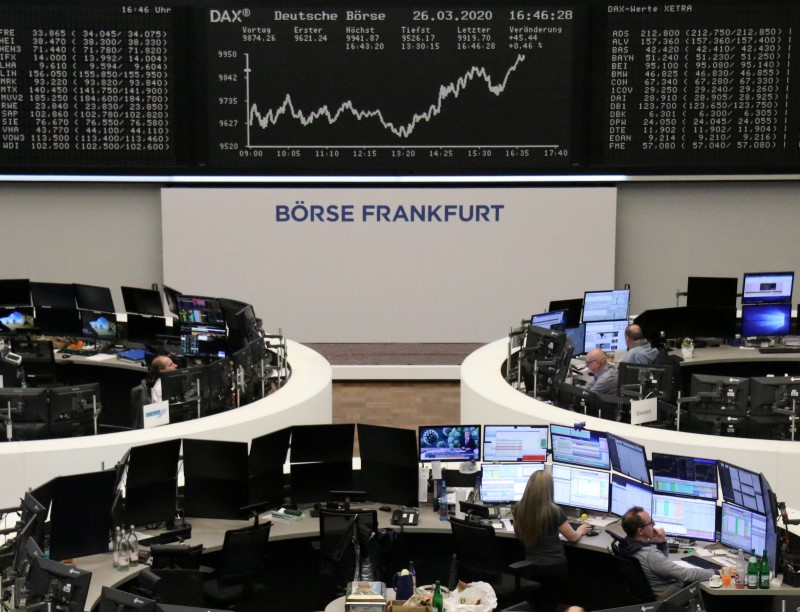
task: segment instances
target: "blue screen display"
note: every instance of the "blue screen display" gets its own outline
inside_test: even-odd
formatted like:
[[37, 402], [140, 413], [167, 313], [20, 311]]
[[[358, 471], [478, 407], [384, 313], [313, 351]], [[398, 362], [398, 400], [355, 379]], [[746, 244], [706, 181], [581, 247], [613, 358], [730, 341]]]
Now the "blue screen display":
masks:
[[758, 305], [742, 305], [742, 336], [782, 336], [790, 333], [791, 304], [760, 304]]

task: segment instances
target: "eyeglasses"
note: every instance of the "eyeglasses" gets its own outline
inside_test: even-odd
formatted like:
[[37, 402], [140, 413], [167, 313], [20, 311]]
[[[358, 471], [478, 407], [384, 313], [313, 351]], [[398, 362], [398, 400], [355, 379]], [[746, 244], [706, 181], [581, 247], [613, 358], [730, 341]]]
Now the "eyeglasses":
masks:
[[586, 363], [587, 366], [591, 365], [598, 362], [598, 360], [597, 359], [593, 359], [591, 360], [587, 360]]
[[651, 520], [651, 521], [643, 525], [643, 528], [645, 528], [649, 526], [653, 526], [656, 524], [655, 522]]

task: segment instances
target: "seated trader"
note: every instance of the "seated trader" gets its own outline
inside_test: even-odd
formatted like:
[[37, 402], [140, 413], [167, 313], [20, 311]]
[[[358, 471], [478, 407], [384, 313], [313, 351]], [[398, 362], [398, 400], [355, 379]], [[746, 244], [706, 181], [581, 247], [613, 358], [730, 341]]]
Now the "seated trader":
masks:
[[627, 537], [616, 545], [617, 552], [624, 556], [637, 558], [656, 598], [662, 600], [679, 591], [686, 585], [699, 580], [707, 580], [717, 573], [713, 570], [701, 568], [679, 566], [669, 560], [669, 553], [664, 530], [655, 528], [651, 515], [641, 507], [636, 506], [629, 509], [622, 518], [621, 523]]
[[652, 363], [658, 355], [658, 349], [652, 346], [644, 336], [640, 326], [633, 324], [627, 326], [624, 333], [626, 345], [628, 350], [622, 362], [647, 365]]
[[151, 402], [157, 402], [162, 401], [161, 381], [159, 377], [161, 372], [174, 370], [178, 368], [177, 364], [173, 362], [171, 358], [167, 355], [159, 355], [154, 358], [151, 364], [151, 371], [155, 377], [155, 381], [151, 386]]
[[160, 373], [164, 371], [169, 371], [177, 369], [178, 365], [174, 363], [170, 357], [166, 355], [161, 355], [154, 358], [148, 371], [148, 376], [142, 380], [140, 384], [133, 388], [130, 395], [132, 428], [137, 429], [143, 427], [143, 406], [162, 401], [161, 381], [159, 377]]
[[616, 369], [612, 364], [608, 362], [605, 352], [601, 349], [596, 348], [589, 351], [586, 358], [586, 365], [594, 378], [587, 386], [585, 390], [603, 394], [617, 394], [618, 373]]

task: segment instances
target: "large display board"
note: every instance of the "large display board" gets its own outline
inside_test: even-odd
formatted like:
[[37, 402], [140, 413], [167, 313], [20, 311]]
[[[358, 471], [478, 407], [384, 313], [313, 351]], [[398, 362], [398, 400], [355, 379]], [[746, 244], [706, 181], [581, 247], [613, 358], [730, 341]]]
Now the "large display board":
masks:
[[124, 175], [256, 177], [295, 175], [515, 175], [758, 173], [800, 173], [800, 73], [798, 65], [800, 5], [784, 0], [768, 3], [562, 2], [509, 5], [469, 3], [402, 6], [254, 3], [173, 0], [128, 3], [66, 0], [59, 3], [4, 3], [0, 8], [0, 159], [6, 174], [100, 174], [115, 171]]

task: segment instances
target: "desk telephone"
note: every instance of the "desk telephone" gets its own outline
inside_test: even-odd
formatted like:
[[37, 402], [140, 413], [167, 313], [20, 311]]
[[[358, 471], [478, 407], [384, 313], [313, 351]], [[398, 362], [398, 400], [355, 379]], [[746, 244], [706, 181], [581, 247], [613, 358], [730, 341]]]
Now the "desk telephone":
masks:
[[414, 526], [418, 524], [419, 516], [419, 509], [414, 507], [407, 507], [403, 506], [393, 511], [391, 522], [393, 525]]

